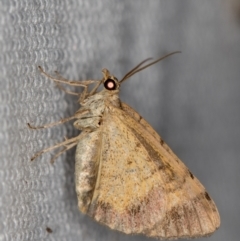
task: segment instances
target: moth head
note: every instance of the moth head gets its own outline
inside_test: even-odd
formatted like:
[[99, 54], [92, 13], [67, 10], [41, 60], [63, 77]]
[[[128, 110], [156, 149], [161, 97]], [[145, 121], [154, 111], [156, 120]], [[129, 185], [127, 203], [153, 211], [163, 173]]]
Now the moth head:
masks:
[[105, 90], [112, 91], [119, 90], [121, 83], [128, 79], [133, 75], [138, 72], [166, 58], [169, 56], [174, 55], [172, 54], [180, 53], [180, 51], [175, 51], [160, 58], [147, 64], [144, 64], [153, 58], [149, 58], [143, 61], [136, 66], [126, 74], [125, 75], [120, 81], [107, 70], [108, 69], [103, 69], [102, 71], [103, 75], [103, 79], [101, 79], [91, 92], [87, 94], [87, 96], [91, 96], [97, 93], [97, 90], [100, 85], [103, 84], [105, 88]]
[[103, 75], [103, 82], [105, 89], [109, 90], [110, 91], [114, 90], [118, 90], [120, 86], [118, 79], [114, 76], [110, 74], [110, 73], [107, 69], [103, 69], [102, 71]]

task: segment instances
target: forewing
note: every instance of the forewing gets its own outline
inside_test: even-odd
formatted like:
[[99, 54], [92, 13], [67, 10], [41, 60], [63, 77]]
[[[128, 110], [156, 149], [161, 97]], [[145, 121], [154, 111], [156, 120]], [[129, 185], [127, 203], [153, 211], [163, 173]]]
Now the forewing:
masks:
[[128, 109], [124, 103], [123, 110], [109, 105], [108, 111], [103, 120], [101, 150], [97, 181], [91, 203], [88, 210], [88, 214], [97, 220], [112, 228], [128, 233], [143, 233], [149, 236], [161, 238], [194, 237], [209, 235], [219, 226], [220, 222], [218, 212], [214, 203], [198, 180], [194, 177], [182, 162], [178, 159], [146, 121], [141, 118], [138, 120], [137, 113], [132, 109]]
[[162, 184], [161, 178], [157, 171], [157, 168], [151, 159], [148, 153], [129, 128], [116, 116], [108, 114], [102, 124], [104, 126], [102, 135], [101, 152], [99, 164], [98, 175], [97, 181], [94, 192], [92, 202], [87, 213], [98, 221], [103, 223], [114, 229], [122, 231], [126, 233], [140, 233], [147, 229], [150, 229], [156, 222], [156, 220], [161, 220], [166, 209], [165, 204], [166, 206], [164, 186]]
[[[220, 225], [220, 217], [216, 205], [207, 192], [204, 187], [199, 181], [182, 162], [174, 153], [147, 121], [142, 118], [135, 110], [125, 103], [122, 102], [122, 109], [124, 112], [121, 116], [129, 127], [133, 127], [134, 130], [140, 138], [144, 138], [151, 146], [156, 148], [161, 153], [163, 157], [161, 160], [167, 168], [170, 174], [171, 175], [166, 174], [169, 173], [163, 169], [162, 176], [165, 177], [164, 184], [165, 182], [165, 189], [168, 194], [168, 210], [172, 210], [171, 213], [175, 213], [177, 207], [172, 200], [175, 200], [175, 196], [180, 197], [179, 208], [178, 214], [176, 216], [180, 217], [181, 212], [184, 212], [189, 225], [189, 232], [186, 236], [193, 237], [204, 236], [213, 233]], [[115, 112], [121, 112], [121, 110], [114, 109]], [[182, 233], [179, 227], [178, 232]], [[176, 228], [180, 224], [175, 224]], [[182, 202], [182, 209], [180, 207]], [[171, 220], [174, 220], [173, 216]]]

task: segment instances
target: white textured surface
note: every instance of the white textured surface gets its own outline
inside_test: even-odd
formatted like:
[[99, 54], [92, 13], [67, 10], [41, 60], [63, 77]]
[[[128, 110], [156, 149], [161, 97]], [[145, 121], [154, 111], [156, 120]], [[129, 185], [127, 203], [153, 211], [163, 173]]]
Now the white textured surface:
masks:
[[[127, 236], [103, 227], [84, 216], [78, 211], [73, 177], [74, 171], [74, 150], [59, 158], [54, 165], [50, 165], [51, 154], [46, 154], [32, 163], [29, 158], [37, 151], [63, 140], [64, 135], [70, 137], [77, 133], [70, 124], [60, 126], [45, 130], [29, 130], [26, 126], [27, 122], [37, 125], [48, 123], [70, 115], [78, 108], [75, 98], [66, 95], [56, 88], [52, 82], [40, 75], [36, 66], [40, 65], [51, 74], [56, 69], [69, 79], [101, 78], [101, 68], [105, 67], [120, 78], [137, 63], [148, 57], [158, 57], [171, 51], [182, 50], [182, 54], [173, 56], [135, 76], [123, 85], [122, 99], [136, 109], [148, 120], [206, 187], [218, 206], [222, 219], [222, 224], [219, 231], [211, 237], [203, 240], [234, 241], [239, 240], [240, 209], [239, 204], [239, 156], [240, 118], [239, 109], [240, 97], [239, 93], [240, 27], [235, 21], [231, 7], [222, 1], [193, 1], [189, 0], [175, 1], [149, 1], [73, 0], [69, 1], [57, 0], [0, 0], [0, 196], [0, 241], [55, 240], [100, 240], [148, 240], [142, 236]], [[54, 233], [46, 233], [46, 227], [50, 227]]]

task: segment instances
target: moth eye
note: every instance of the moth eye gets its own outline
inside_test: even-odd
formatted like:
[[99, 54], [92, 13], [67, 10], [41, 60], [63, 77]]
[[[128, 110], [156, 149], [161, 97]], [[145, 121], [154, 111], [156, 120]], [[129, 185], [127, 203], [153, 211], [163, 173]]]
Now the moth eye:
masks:
[[111, 79], [107, 79], [104, 83], [104, 87], [108, 90], [116, 90], [117, 86], [115, 81]]

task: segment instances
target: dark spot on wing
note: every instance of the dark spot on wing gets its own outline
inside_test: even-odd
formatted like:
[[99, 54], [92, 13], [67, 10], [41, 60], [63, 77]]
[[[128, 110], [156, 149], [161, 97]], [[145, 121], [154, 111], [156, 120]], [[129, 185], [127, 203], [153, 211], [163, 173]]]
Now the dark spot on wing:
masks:
[[206, 199], [209, 201], [211, 201], [211, 199], [208, 193], [206, 191], [205, 194], [204, 194]]
[[160, 144], [163, 145], [164, 143], [163, 139], [160, 139]]
[[139, 142], [135, 145], [138, 147], [142, 146], [141, 145]]
[[181, 219], [181, 214], [180, 216], [179, 211], [177, 207], [173, 207], [170, 212], [170, 216], [172, 220], [173, 220], [176, 224], [177, 220]]
[[139, 214], [141, 210], [141, 206], [139, 205], [134, 205], [132, 206], [128, 209], [128, 213], [132, 216], [134, 216], [138, 214], [138, 212]]
[[194, 179], [194, 175], [192, 174], [190, 170], [188, 170], [189, 173], [191, 178]]
[[109, 210], [111, 209], [111, 207], [109, 203], [100, 202], [99, 204], [101, 208], [105, 213]]

